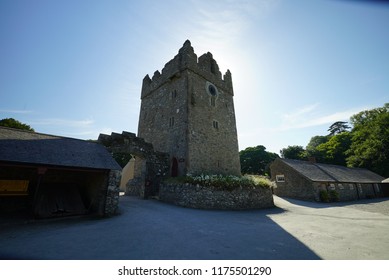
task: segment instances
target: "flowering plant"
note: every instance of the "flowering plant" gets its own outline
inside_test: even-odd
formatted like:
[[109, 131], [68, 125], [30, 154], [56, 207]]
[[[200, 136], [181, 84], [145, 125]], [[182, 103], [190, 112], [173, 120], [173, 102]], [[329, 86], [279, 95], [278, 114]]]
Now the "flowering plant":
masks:
[[242, 176], [224, 175], [211, 175], [207, 174], [193, 175], [189, 174], [186, 176], [179, 179], [184, 183], [197, 184], [203, 186], [210, 186], [221, 189], [232, 190], [238, 188], [251, 188], [253, 189], [261, 187], [265, 187], [267, 188], [272, 187], [271, 181], [265, 177], [261, 176], [247, 175]]

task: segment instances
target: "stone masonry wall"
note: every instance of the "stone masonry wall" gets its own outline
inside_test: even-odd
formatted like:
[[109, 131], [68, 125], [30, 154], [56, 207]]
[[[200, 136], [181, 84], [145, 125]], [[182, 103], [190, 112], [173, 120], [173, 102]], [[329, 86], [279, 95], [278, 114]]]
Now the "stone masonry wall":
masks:
[[122, 134], [115, 133], [111, 133], [111, 135], [100, 134], [98, 141], [105, 146], [106, 146], [109, 151], [114, 152], [127, 153], [135, 156], [134, 178], [126, 184], [126, 195], [138, 195], [145, 198], [149, 195], [156, 195], [152, 193], [146, 193], [145, 188], [145, 183], [152, 184], [153, 189], [158, 189], [156, 185], [159, 180], [167, 175], [169, 170], [169, 155], [165, 153], [155, 151], [152, 144], [145, 142], [144, 139], [137, 137], [133, 133], [127, 132], [122, 132]]
[[247, 189], [237, 189], [230, 191], [219, 190], [213, 187], [206, 187], [198, 185], [184, 184], [172, 184], [162, 183], [159, 192], [159, 199], [162, 201], [175, 204], [180, 206], [192, 208], [207, 209], [241, 210], [246, 209], [257, 209], [274, 207], [274, 204], [272, 192], [270, 188]]
[[[274, 189], [274, 194], [283, 197], [287, 197], [313, 201], [318, 199], [318, 192], [313, 186], [313, 182], [301, 175], [292, 168], [286, 164], [281, 161], [275, 160], [271, 165], [271, 179], [276, 182], [276, 187]], [[283, 182], [277, 182], [276, 179], [276, 175], [284, 175], [285, 181]]]
[[104, 213], [106, 216], [110, 216], [116, 213], [118, 208], [119, 200], [120, 185], [121, 171], [111, 170], [109, 173], [108, 178], [107, 195], [106, 193], [105, 208]]

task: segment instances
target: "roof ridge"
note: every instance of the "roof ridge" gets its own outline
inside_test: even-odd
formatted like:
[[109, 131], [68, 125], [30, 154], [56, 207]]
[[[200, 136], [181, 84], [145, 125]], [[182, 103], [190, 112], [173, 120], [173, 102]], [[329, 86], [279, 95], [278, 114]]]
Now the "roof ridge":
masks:
[[333, 176], [323, 168], [318, 165], [320, 164], [316, 163], [311, 163], [318, 168], [331, 178], [337, 182], [339, 181], [338, 178], [337, 178]]

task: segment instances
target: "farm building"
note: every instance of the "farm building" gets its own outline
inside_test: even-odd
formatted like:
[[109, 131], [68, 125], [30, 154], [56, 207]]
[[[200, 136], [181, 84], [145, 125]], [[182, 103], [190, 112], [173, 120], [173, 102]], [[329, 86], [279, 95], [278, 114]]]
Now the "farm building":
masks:
[[275, 194], [282, 197], [287, 197], [305, 200], [318, 201], [347, 201], [368, 198], [382, 197], [384, 194], [382, 188], [382, 182], [384, 178], [366, 169], [358, 168], [350, 168], [342, 166], [317, 163], [313, 161], [304, 161], [278, 158], [270, 165], [272, 180], [276, 182]]
[[386, 179], [382, 181], [382, 188], [383, 194], [385, 197], [389, 197], [389, 178], [386, 178]]
[[87, 141], [32, 132], [4, 127], [0, 127], [0, 213], [23, 212], [41, 218], [94, 213], [100, 215], [109, 215], [115, 213], [118, 203], [120, 174], [121, 169], [106, 148], [100, 144]]

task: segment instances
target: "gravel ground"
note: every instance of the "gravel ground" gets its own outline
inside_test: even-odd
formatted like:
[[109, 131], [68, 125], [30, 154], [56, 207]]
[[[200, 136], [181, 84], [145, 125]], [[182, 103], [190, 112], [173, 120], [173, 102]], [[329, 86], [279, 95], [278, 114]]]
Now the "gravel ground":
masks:
[[362, 201], [347, 205], [346, 207], [351, 208], [357, 209], [359, 210], [368, 212], [377, 213], [389, 216], [389, 198], [383, 198], [385, 199], [362, 200]]

